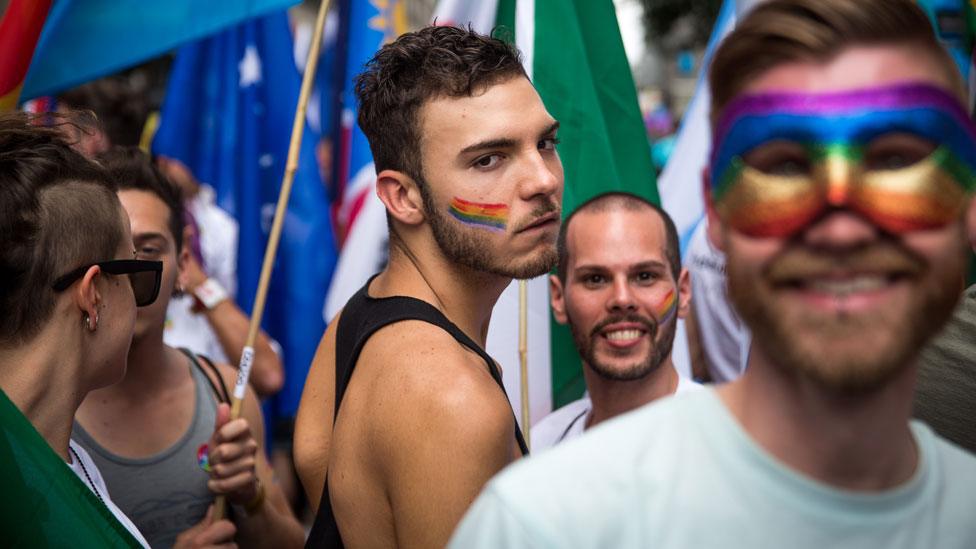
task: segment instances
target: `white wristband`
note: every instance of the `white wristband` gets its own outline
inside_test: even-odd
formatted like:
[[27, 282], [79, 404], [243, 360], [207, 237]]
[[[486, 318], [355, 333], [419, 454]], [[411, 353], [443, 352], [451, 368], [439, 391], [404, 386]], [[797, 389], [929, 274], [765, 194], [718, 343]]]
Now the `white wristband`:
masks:
[[214, 278], [209, 278], [196, 288], [193, 293], [208, 310], [212, 310], [221, 302], [230, 297], [225, 289]]

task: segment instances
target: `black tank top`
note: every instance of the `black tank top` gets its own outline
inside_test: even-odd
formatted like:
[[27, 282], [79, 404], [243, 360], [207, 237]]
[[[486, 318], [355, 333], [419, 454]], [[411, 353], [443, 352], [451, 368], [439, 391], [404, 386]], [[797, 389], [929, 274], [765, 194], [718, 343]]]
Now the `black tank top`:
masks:
[[[370, 297], [367, 291], [375, 275], [347, 303], [341, 314], [336, 335], [336, 389], [334, 418], [338, 416], [339, 407], [362, 349], [373, 333], [390, 324], [406, 320], [420, 320], [440, 327], [451, 335], [460, 343], [475, 352], [486, 362], [490, 374], [504, 393], [505, 391], [500, 373], [494, 362], [484, 350], [433, 306], [421, 300], [404, 296], [381, 298]], [[340, 548], [344, 547], [333, 512], [329, 496], [328, 475], [326, 475], [318, 512], [306, 543], [306, 548]], [[515, 438], [523, 455], [528, 455], [528, 449], [516, 420], [515, 422]]]

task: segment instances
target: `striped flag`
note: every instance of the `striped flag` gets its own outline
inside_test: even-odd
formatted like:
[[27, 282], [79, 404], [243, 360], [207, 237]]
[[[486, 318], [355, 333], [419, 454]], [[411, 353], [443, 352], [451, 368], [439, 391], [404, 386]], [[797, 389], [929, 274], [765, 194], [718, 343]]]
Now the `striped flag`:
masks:
[[0, 22], [0, 112], [12, 110], [16, 107], [33, 54], [53, 0], [11, 0]]
[[[458, 0], [442, 0], [434, 14], [438, 24], [470, 25], [484, 34], [501, 24], [522, 52], [525, 67], [550, 113], [561, 123], [559, 151], [565, 171], [564, 216], [584, 201], [600, 193], [613, 190], [629, 191], [659, 203], [651, 158], [632, 75], [627, 62], [612, 3], [587, 0], [501, 0], [475, 3]], [[579, 397], [584, 389], [580, 361], [567, 327], [556, 324], [550, 313], [546, 275], [528, 282], [528, 352], [531, 423], [536, 422], [556, 407]], [[504, 381], [517, 417], [521, 417], [518, 351], [518, 290], [515, 282], [501, 296], [495, 308], [488, 336], [488, 352], [504, 366]]]

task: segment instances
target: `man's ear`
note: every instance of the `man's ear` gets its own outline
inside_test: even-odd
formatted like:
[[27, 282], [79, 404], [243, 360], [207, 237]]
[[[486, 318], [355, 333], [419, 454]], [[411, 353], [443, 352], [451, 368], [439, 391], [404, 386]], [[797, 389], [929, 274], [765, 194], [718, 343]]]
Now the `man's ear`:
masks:
[[389, 214], [398, 221], [407, 225], [419, 225], [427, 218], [424, 214], [423, 203], [419, 188], [415, 180], [402, 172], [394, 170], [384, 170], [377, 174], [376, 189], [376, 194], [384, 204]]
[[686, 268], [681, 268], [677, 282], [677, 287], [679, 296], [677, 313], [679, 318], [685, 318], [689, 313], [692, 296], [691, 276], [689, 272]]
[[96, 265], [89, 268], [78, 284], [74, 294], [75, 303], [81, 313], [91, 319], [87, 329], [94, 331], [97, 326], [98, 314], [98, 306], [101, 302], [102, 298], [97, 286], [97, 282], [103, 277], [99, 266]]
[[568, 319], [565, 311], [564, 292], [563, 286], [557, 275], [550, 275], [549, 279], [550, 299], [553, 315], [557, 322], [564, 325], [568, 323]]
[[714, 248], [724, 253], [724, 229], [716, 211], [714, 205], [711, 186], [710, 168], [707, 165], [702, 172], [702, 189], [706, 213], [706, 235], [709, 241]]
[[177, 258], [177, 266], [179, 275], [182, 275], [186, 268], [191, 258], [191, 246], [195, 231], [191, 225], [186, 225], [183, 230], [181, 250]]

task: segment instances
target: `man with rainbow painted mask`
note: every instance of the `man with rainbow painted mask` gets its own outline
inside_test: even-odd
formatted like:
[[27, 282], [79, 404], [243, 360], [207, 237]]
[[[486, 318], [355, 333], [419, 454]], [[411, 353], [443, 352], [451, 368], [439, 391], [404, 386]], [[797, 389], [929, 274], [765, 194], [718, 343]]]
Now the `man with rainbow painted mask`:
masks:
[[976, 459], [910, 417], [919, 348], [947, 320], [960, 294], [965, 267], [967, 217], [974, 212], [972, 192], [976, 182], [976, 131], [964, 108], [964, 88], [953, 62], [937, 42], [923, 12], [909, 0], [771, 0], [752, 11], [718, 48], [711, 65], [713, 149], [705, 184], [712, 236], [727, 255], [730, 296], [754, 336], [749, 366], [739, 379], [723, 386], [661, 401], [602, 426], [578, 440], [510, 468], [491, 481], [454, 534], [453, 547], [628, 547], [975, 548]]

